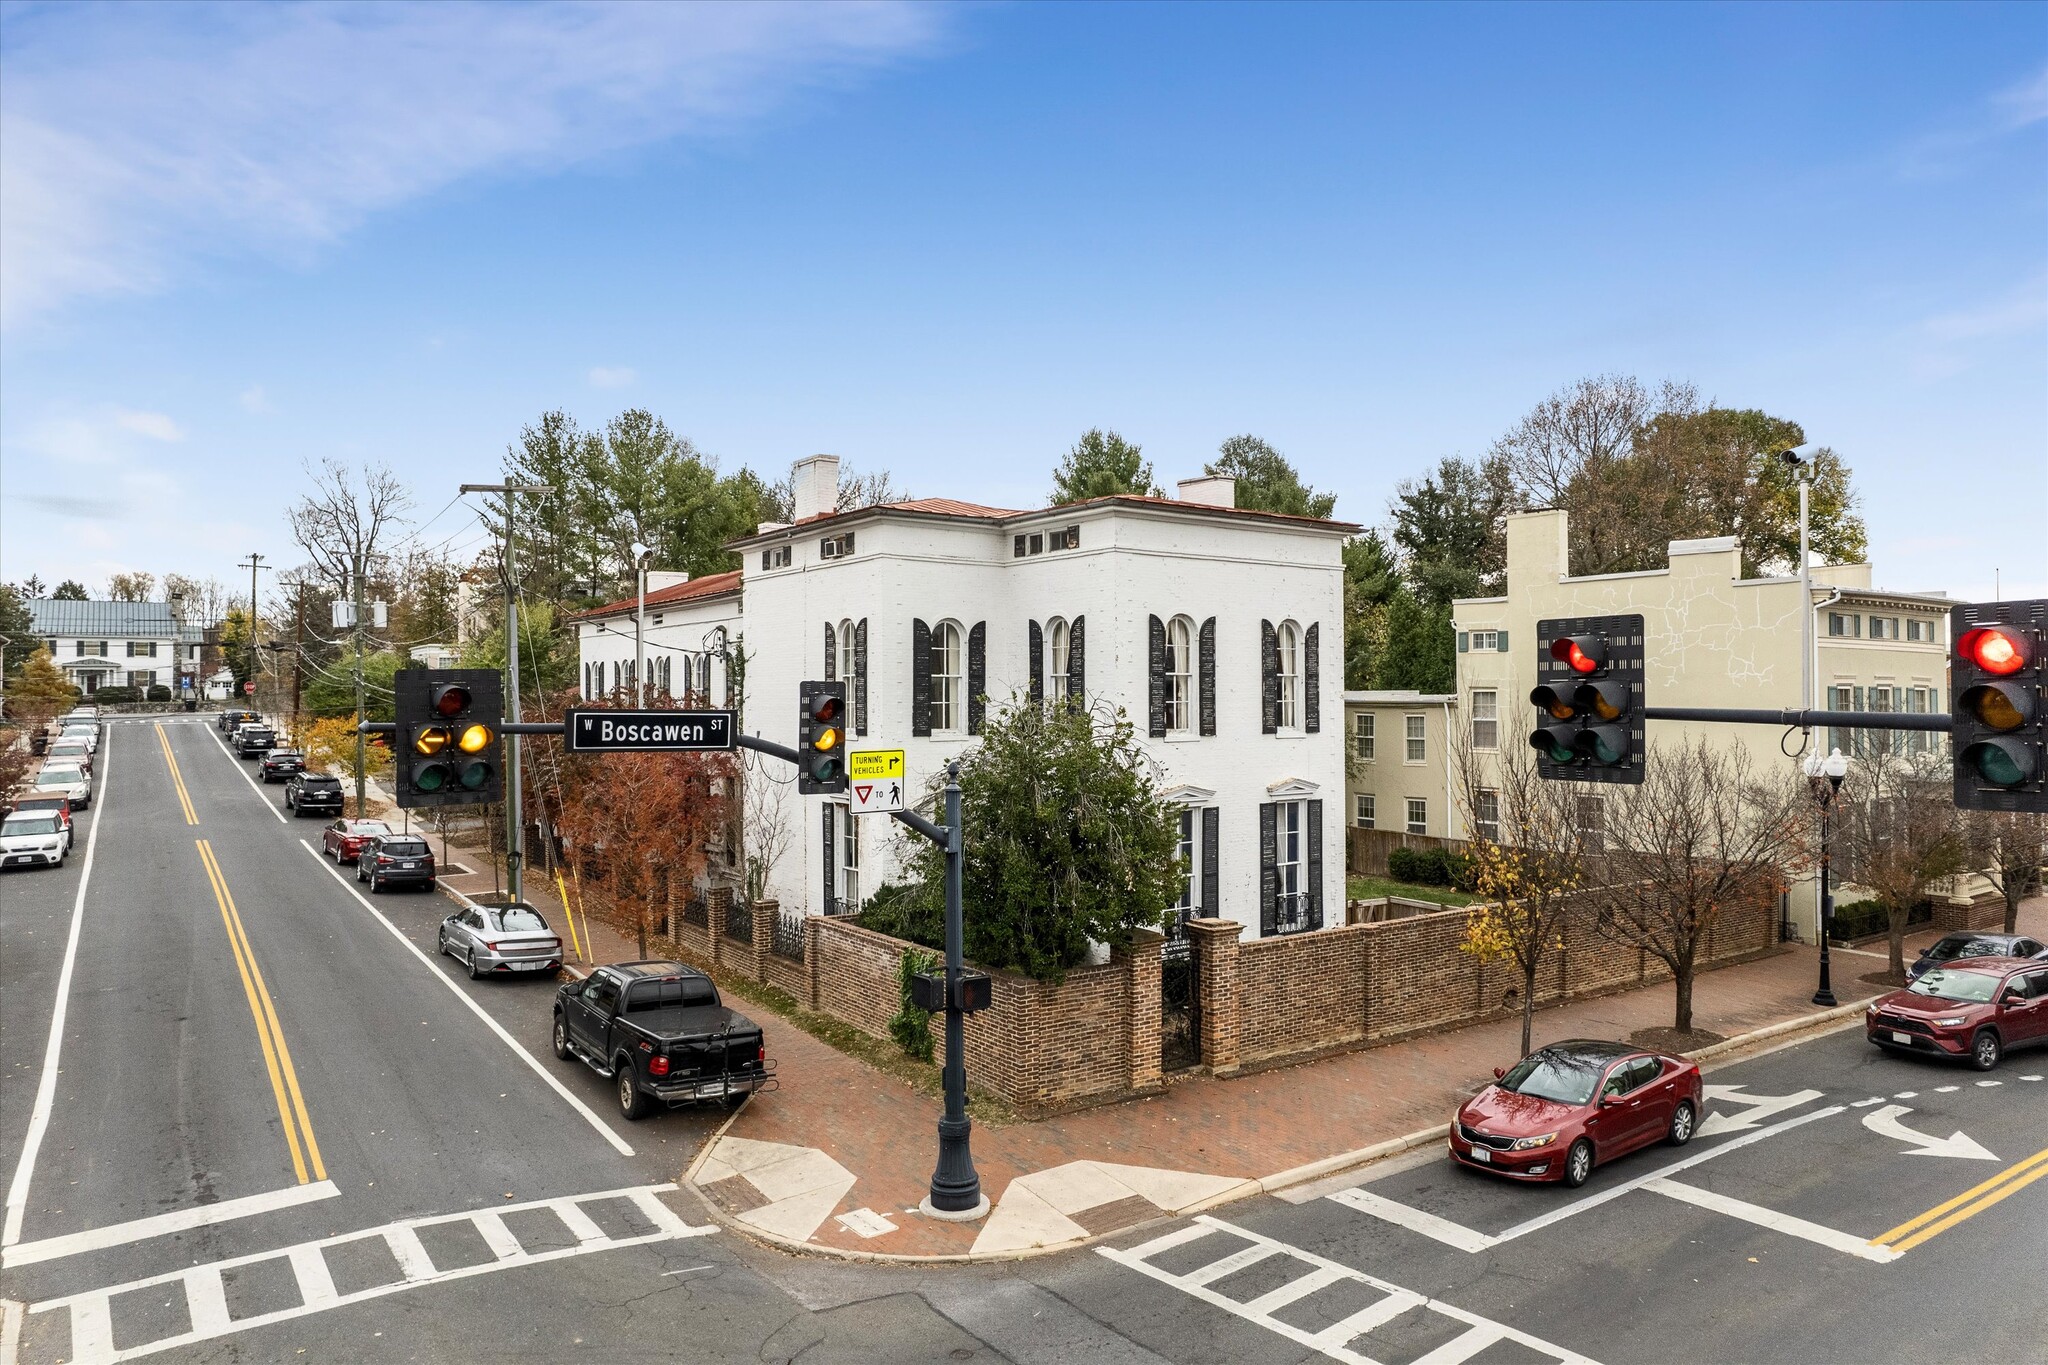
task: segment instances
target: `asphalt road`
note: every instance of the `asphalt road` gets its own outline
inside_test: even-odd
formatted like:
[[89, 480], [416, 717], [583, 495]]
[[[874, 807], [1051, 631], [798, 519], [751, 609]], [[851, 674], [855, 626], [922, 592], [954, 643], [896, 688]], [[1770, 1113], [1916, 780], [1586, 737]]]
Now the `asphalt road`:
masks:
[[[1710, 1123], [1688, 1148], [1654, 1147], [1602, 1168], [1583, 1191], [1523, 1186], [1452, 1168], [1434, 1147], [1350, 1177], [1127, 1231], [1102, 1248], [997, 1266], [864, 1266], [779, 1256], [714, 1230], [693, 1200], [666, 1189], [723, 1115], [678, 1113], [625, 1123], [600, 1077], [547, 1051], [549, 981], [468, 980], [433, 947], [444, 898], [397, 893], [371, 898], [313, 854], [320, 822], [280, 820], [278, 789], [258, 790], [205, 721], [114, 722], [102, 747], [100, 791], [67, 867], [0, 877], [0, 1174], [13, 1178], [1, 1294], [20, 1361], [330, 1361], [671, 1360], [1153, 1362], [1739, 1362], [2019, 1361], [2043, 1358], [2038, 1290], [2048, 1273], [2048, 1049], [2014, 1053], [1994, 1076], [1875, 1052], [1856, 1029], [1711, 1072]], [[57, 1066], [46, 1049], [75, 926]]]

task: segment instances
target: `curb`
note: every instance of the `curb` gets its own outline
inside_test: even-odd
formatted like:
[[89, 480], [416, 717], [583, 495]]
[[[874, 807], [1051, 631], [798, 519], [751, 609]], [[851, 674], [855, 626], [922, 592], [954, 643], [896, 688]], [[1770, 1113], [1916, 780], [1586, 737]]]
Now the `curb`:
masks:
[[[1099, 1234], [1043, 1246], [1001, 1252], [918, 1255], [862, 1251], [799, 1241], [744, 1224], [728, 1214], [697, 1186], [695, 1176], [715, 1144], [746, 1110], [744, 1104], [707, 1140], [678, 1182], [697, 1197], [717, 1223], [747, 1239], [788, 1253], [857, 1262], [908, 1264], [993, 1263], [1024, 1260], [1079, 1249], [1150, 1225], [1185, 1217], [1259, 1194], [1270, 1194], [1332, 1175], [1363, 1168], [1445, 1138], [1450, 1124], [1440, 1124], [1242, 1182], [1185, 1208]], [[1876, 995], [1816, 1013], [1785, 1020], [1680, 1055], [1696, 1062], [1733, 1062], [1733, 1055], [1766, 1044], [1785, 1046], [1837, 1029], [1861, 1014]]]

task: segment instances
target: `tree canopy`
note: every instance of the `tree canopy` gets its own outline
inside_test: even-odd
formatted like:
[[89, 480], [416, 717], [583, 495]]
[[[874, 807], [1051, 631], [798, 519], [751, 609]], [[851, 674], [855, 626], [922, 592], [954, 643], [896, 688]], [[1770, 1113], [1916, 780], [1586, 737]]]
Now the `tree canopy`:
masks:
[[1218, 458], [1205, 466], [1205, 473], [1212, 476], [1231, 476], [1235, 478], [1236, 507], [1290, 515], [1328, 519], [1334, 514], [1336, 494], [1313, 490], [1304, 484], [1292, 464], [1265, 440], [1250, 434], [1234, 435], [1221, 443]]
[[156, 581], [154, 575], [146, 572], [123, 572], [114, 574], [109, 578], [108, 593], [109, 600], [127, 602], [142, 602], [152, 600], [152, 594]]
[[74, 580], [66, 579], [58, 584], [50, 594], [51, 600], [62, 600], [83, 601], [90, 600], [89, 595], [83, 585]]
[[1057, 505], [1119, 494], [1160, 495], [1162, 490], [1155, 484], [1151, 465], [1142, 458], [1141, 447], [1126, 441], [1116, 432], [1093, 427], [1082, 435], [1056, 468], [1050, 504]]

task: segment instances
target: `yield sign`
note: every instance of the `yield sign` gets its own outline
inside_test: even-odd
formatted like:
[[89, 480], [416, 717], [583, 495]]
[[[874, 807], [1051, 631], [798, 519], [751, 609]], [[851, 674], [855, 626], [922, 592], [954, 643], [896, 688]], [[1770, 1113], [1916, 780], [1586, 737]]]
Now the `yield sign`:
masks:
[[853, 814], [886, 813], [904, 810], [904, 782], [900, 776], [882, 779], [853, 781], [849, 786], [849, 809]]

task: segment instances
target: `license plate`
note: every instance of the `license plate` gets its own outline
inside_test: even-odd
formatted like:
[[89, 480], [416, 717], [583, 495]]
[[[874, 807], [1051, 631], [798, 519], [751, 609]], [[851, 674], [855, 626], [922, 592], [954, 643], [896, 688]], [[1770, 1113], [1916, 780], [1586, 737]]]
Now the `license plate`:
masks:
[[1914, 1040], [1914, 1035], [1906, 1032], [1894, 1031], [1891, 1036], [1893, 1041], [1904, 1044], [1911, 1044]]
[[515, 962], [508, 964], [513, 970], [538, 970], [552, 964], [544, 962]]
[[1483, 1164], [1492, 1164], [1492, 1153], [1484, 1148], [1474, 1146], [1470, 1152], [1470, 1157], [1473, 1161]]

